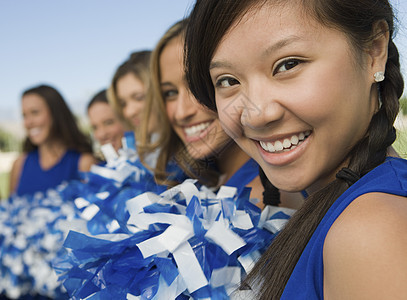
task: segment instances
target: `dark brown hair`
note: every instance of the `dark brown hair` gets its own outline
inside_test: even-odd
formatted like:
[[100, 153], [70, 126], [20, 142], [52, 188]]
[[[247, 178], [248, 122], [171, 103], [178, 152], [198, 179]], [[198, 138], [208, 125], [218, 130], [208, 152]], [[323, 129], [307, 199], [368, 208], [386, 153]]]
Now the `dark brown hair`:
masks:
[[107, 91], [105, 88], [94, 95], [89, 102], [87, 106], [87, 111], [89, 111], [89, 110], [93, 104], [100, 103], [104, 103], [109, 104], [109, 102], [107, 96]]
[[[28, 89], [23, 92], [22, 97], [23, 97], [29, 94], [35, 94], [41, 97], [49, 108], [52, 120], [52, 125], [49, 138], [61, 141], [68, 149], [75, 150], [81, 153], [87, 152], [88, 153], [92, 153], [92, 148], [90, 140], [79, 128], [75, 118], [62, 96], [56, 89], [48, 85], [40, 85]], [[32, 143], [27, 136], [23, 144], [23, 152], [30, 152], [38, 147]]]
[[[387, 0], [298, 0], [297, 3], [303, 7], [305, 13], [314, 18], [323, 25], [338, 29], [346, 35], [357, 54], [367, 47], [374, 37], [373, 27], [379, 20], [387, 22], [390, 38], [388, 46], [388, 59], [385, 72], [385, 80], [379, 84], [379, 96], [383, 104], [376, 114], [372, 117], [367, 133], [353, 148], [348, 155], [349, 161], [348, 168], [360, 178], [385, 160], [388, 147], [392, 145], [396, 136], [393, 124], [399, 110], [399, 99], [402, 95], [404, 84], [400, 69], [399, 54], [392, 38], [394, 31], [394, 16], [391, 6]], [[334, 202], [350, 186], [346, 180], [336, 179], [325, 187], [310, 196], [300, 210], [295, 214], [258, 262], [242, 285], [259, 286], [259, 299], [279, 299], [292, 272], [304, 248], [323, 217]], [[186, 35], [185, 47], [186, 76], [192, 92], [199, 101], [216, 111], [214, 89], [209, 72], [209, 65], [218, 44], [230, 28], [254, 6], [272, 3], [282, 5], [284, 1], [246, 0], [238, 1], [198, 0], [190, 16], [191, 20]]]

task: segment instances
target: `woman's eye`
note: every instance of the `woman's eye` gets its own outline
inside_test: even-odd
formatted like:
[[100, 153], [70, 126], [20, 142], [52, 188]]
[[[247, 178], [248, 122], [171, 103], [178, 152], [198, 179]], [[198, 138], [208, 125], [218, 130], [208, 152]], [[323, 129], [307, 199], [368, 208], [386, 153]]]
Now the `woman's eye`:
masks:
[[133, 100], [138, 101], [144, 101], [145, 99], [145, 94], [141, 93], [136, 93], [138, 94], [133, 94], [132, 97]]
[[278, 65], [275, 72], [273, 73], [275, 74], [280, 72], [284, 72], [289, 70], [295, 67], [301, 63], [301, 61], [297, 59], [289, 59], [284, 61]]
[[178, 91], [176, 90], [167, 90], [162, 92], [163, 98], [166, 101], [175, 99], [178, 94]]
[[215, 86], [218, 87], [224, 88], [233, 86], [234, 85], [239, 84], [239, 81], [234, 78], [230, 77], [223, 77], [216, 81]]
[[115, 123], [115, 120], [111, 119], [108, 119], [103, 122], [105, 126], [106, 125], [107, 127], [107, 125], [111, 125]]

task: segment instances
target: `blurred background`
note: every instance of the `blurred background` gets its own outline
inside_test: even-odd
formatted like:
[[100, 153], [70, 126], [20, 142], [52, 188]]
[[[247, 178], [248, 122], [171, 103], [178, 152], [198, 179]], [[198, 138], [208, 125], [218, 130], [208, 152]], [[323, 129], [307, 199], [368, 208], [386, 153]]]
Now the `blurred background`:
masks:
[[[22, 91], [30, 87], [43, 83], [51, 85], [61, 92], [85, 130], [87, 131], [86, 106], [91, 97], [100, 90], [108, 86], [115, 70], [133, 51], [153, 48], [160, 37], [173, 23], [186, 16], [194, 4], [195, 0], [122, 0], [118, 1], [104, 0], [59, 0], [22, 0], [16, 1], [0, 0], [0, 137], [0, 197], [4, 198], [8, 193], [8, 173], [12, 163], [20, 150], [21, 141], [25, 134], [22, 125], [20, 100]], [[394, 7], [399, 22], [396, 40], [401, 56], [403, 74], [407, 80], [407, 0], [390, 0]], [[396, 123], [400, 135], [395, 144], [396, 149], [403, 154], [407, 153], [407, 99], [402, 98], [403, 109]]]

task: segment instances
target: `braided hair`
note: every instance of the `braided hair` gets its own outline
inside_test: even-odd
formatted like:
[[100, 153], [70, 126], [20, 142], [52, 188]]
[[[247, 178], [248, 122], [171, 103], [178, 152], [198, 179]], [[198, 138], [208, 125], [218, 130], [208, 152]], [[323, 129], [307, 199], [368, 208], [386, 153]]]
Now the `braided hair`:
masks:
[[[403, 93], [404, 84], [400, 69], [398, 50], [392, 39], [394, 32], [394, 15], [390, 3], [386, 0], [298, 0], [306, 12], [322, 24], [342, 31], [348, 38], [356, 53], [360, 53], [374, 38], [374, 25], [384, 20], [388, 26], [389, 35], [388, 56], [385, 73], [385, 80], [378, 85], [378, 94], [382, 104], [371, 120], [366, 135], [349, 151], [347, 167], [338, 172], [336, 179], [320, 190], [310, 195], [305, 203], [293, 216], [260, 259], [242, 284], [242, 288], [248, 286], [258, 286], [258, 299], [279, 299], [295, 266], [308, 242], [325, 214], [339, 196], [349, 188], [354, 182], [385, 161], [388, 148], [395, 142], [396, 132], [393, 125], [399, 110], [399, 99]], [[217, 46], [231, 26], [253, 7], [271, 2], [266, 0], [226, 1], [209, 0], [203, 1], [198, 0], [190, 16], [190, 22], [186, 35], [185, 50], [186, 72], [191, 91], [200, 102], [216, 111], [214, 88], [209, 73], [209, 65]], [[285, 2], [278, 0], [273, 0], [273, 4], [284, 4]]]

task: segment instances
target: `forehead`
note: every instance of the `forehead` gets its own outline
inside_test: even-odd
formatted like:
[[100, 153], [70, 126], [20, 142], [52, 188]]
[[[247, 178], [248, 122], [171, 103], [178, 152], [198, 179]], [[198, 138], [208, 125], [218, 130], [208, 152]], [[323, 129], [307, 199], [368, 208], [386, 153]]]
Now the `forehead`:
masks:
[[88, 112], [89, 115], [93, 115], [101, 117], [105, 114], [108, 114], [113, 113], [113, 109], [108, 103], [102, 102], [99, 101], [94, 103], [89, 107]]
[[[303, 6], [296, 1], [294, 3], [290, 2], [290, 5], [285, 4], [266, 3], [259, 5], [252, 6], [241, 18], [237, 19], [227, 31], [219, 43], [215, 53], [226, 43], [235, 42], [240, 42], [241, 46], [250, 46], [243, 42], [243, 38], [250, 39], [251, 43], [272, 43], [279, 39], [283, 39], [289, 37], [297, 37], [303, 40], [318, 40], [318, 35], [325, 29], [314, 17], [307, 13]], [[230, 51], [237, 51], [240, 49], [234, 47], [227, 49]]]
[[46, 101], [39, 95], [32, 93], [25, 95], [22, 98], [22, 106], [24, 110], [24, 108], [31, 109], [35, 108], [39, 109], [48, 108]]
[[182, 66], [183, 56], [183, 41], [180, 36], [172, 39], [167, 44], [163, 49], [159, 58], [161, 77], [165, 77], [168, 73], [172, 73], [172, 71], [178, 71], [183, 70]]
[[134, 86], [132, 85], [139, 86], [143, 86], [143, 83], [140, 78], [138, 78], [133, 72], [129, 72], [121, 76], [117, 81], [117, 85], [118, 87], [123, 86], [128, 86], [126, 85]]

